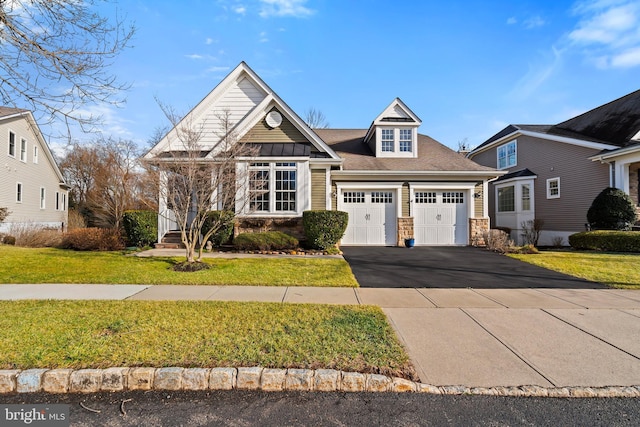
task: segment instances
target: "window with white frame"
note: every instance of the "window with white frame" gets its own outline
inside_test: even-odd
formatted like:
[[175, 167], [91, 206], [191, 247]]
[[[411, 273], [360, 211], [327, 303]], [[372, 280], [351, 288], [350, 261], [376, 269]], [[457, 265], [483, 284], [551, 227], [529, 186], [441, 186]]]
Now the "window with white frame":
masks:
[[8, 155], [12, 157], [15, 157], [16, 149], [16, 136], [14, 132], [9, 131], [9, 138]]
[[448, 204], [460, 204], [464, 203], [464, 193], [462, 192], [443, 192], [443, 203]]
[[511, 167], [516, 166], [517, 162], [517, 141], [515, 140], [503, 145], [502, 145], [497, 148], [497, 159], [498, 169], [503, 169]]
[[560, 196], [560, 179], [561, 178], [557, 177], [555, 178], [547, 179], [546, 183], [547, 193], [547, 197], [548, 199], [559, 198]]
[[414, 196], [415, 203], [422, 204], [433, 204], [437, 202], [436, 196], [436, 192], [416, 192]]
[[23, 199], [23, 184], [19, 182], [16, 185], [16, 202], [18, 203], [22, 203]]
[[21, 138], [20, 147], [20, 159], [22, 162], [26, 162], [27, 160], [27, 141], [23, 138]]
[[45, 209], [46, 191], [47, 190], [43, 187], [40, 187], [40, 209]]
[[295, 162], [262, 162], [260, 163], [251, 163], [249, 167], [250, 174], [249, 183], [250, 210], [257, 212], [295, 212], [297, 207], [296, 203], [297, 199], [297, 166]]
[[343, 194], [343, 199], [344, 203], [365, 203], [365, 193], [360, 191], [345, 191]]
[[373, 191], [371, 194], [371, 203], [376, 203], [388, 204], [393, 203], [393, 192]]
[[530, 184], [522, 184], [521, 189], [521, 210], [524, 211], [530, 211], [531, 209], [531, 191]]
[[400, 129], [399, 134], [399, 146], [400, 152], [412, 152], [412, 129]]
[[381, 148], [382, 152], [392, 152], [395, 150], [394, 143], [394, 129], [381, 129]]
[[55, 210], [57, 211], [61, 210], [60, 207], [60, 194], [61, 193], [57, 192], [55, 194]]
[[515, 186], [505, 186], [497, 189], [497, 208], [498, 212], [515, 212]]
[[38, 163], [38, 159], [39, 155], [38, 146], [36, 145], [34, 145], [33, 154], [33, 163], [36, 164]]
[[66, 196], [67, 196], [66, 193], [62, 193], [62, 197], [61, 210], [64, 211], [66, 210], [66, 203], [67, 205]]

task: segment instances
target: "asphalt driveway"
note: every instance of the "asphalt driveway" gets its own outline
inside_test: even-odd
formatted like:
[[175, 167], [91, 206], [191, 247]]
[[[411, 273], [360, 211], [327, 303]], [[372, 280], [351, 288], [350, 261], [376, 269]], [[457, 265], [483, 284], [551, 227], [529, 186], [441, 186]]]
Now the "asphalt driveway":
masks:
[[401, 248], [397, 247], [356, 247], [349, 246], [340, 248], [362, 288], [468, 288], [491, 289], [540, 288], [592, 289], [607, 288], [602, 284], [588, 281], [545, 269], [479, 248], [452, 246]]

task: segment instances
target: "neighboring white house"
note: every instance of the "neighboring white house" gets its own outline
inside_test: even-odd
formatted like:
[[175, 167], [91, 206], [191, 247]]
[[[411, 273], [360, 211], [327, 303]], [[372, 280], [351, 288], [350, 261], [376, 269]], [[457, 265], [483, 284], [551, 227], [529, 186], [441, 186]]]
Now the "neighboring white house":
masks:
[[[239, 219], [236, 231], [253, 228], [284, 229], [300, 236], [302, 215], [305, 210], [341, 210], [349, 213], [349, 221], [342, 245], [403, 245], [405, 238], [414, 237], [416, 245], [466, 245], [475, 243], [489, 226], [487, 198], [488, 181], [504, 173], [493, 168], [479, 165], [418, 131], [421, 121], [398, 97], [392, 101], [366, 129], [312, 129], [243, 61], [182, 120], [206, 131], [198, 145], [203, 161], [215, 162], [215, 146], [223, 133], [217, 113], [227, 111], [234, 125], [232, 130], [239, 140], [256, 148], [258, 153], [256, 157], [238, 162], [237, 171], [251, 170], [269, 178], [259, 193], [260, 199], [248, 203], [236, 196], [236, 215]], [[145, 155], [145, 160], [152, 162], [178, 158], [182, 149], [173, 129]], [[167, 201], [160, 199], [159, 242], [169, 230], [176, 229]], [[239, 194], [250, 198], [252, 182], [238, 182]]]
[[7, 208], [10, 214], [0, 226], [0, 232], [8, 232], [14, 224], [62, 229], [66, 226], [68, 215], [67, 207], [68, 191], [62, 174], [30, 111], [0, 106], [0, 207]]

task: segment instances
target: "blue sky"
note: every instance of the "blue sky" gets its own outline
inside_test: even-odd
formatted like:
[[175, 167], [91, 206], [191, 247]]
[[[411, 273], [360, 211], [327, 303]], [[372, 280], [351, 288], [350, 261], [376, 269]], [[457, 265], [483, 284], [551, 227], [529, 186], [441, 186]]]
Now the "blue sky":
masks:
[[[131, 47], [113, 63], [115, 75], [132, 85], [123, 108], [95, 107], [105, 117], [104, 135], [135, 140], [143, 146], [158, 126], [168, 124], [154, 98], [186, 114], [241, 61], [247, 62], [283, 100], [301, 116], [311, 107], [322, 111], [333, 128], [365, 128], [396, 97], [400, 97], [423, 121], [420, 131], [455, 149], [464, 140], [474, 147], [510, 123], [557, 123], [640, 88], [640, 1], [608, 0], [563, 1], [467, 1], [247, 0], [155, 1], [130, 0], [117, 3], [118, 15], [132, 21], [138, 29]], [[114, 5], [103, 6], [103, 14], [113, 14]]]

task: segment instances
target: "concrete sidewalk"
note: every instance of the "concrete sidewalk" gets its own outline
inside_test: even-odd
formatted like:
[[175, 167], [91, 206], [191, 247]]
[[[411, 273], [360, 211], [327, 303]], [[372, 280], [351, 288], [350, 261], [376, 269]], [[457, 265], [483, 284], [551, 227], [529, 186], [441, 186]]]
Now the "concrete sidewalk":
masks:
[[547, 386], [640, 386], [640, 291], [607, 289], [393, 289], [284, 287], [99, 285], [47, 285], [0, 285], [0, 300], [34, 299], [190, 300], [259, 301], [297, 303], [372, 304], [381, 306], [406, 348], [422, 381], [434, 385], [461, 385], [479, 387], [531, 385]]

